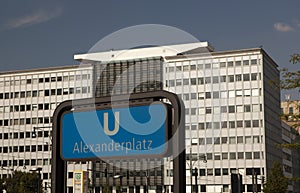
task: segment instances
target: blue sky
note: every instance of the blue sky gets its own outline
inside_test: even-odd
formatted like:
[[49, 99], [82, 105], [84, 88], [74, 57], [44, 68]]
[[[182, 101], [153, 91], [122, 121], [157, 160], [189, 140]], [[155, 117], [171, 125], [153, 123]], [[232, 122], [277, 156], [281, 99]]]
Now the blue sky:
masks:
[[73, 58], [74, 54], [87, 52], [94, 44], [106, 36], [122, 28], [142, 24], [161, 24], [176, 27], [191, 34], [201, 41], [208, 41], [218, 50], [224, 50], [248, 48], [262, 46], [281, 67], [298, 68], [294, 65], [288, 65], [289, 56], [294, 53], [300, 53], [300, 14], [299, 10], [300, 2], [296, 0], [286, 1], [211, 1], [159, 1], [155, 0], [149, 1], [136, 1], [132, 0], [122, 1], [68, 1], [45, 1], [29, 0], [23, 1], [3, 0], [0, 6], [0, 46], [1, 60], [0, 71], [5, 71], [76, 64]]

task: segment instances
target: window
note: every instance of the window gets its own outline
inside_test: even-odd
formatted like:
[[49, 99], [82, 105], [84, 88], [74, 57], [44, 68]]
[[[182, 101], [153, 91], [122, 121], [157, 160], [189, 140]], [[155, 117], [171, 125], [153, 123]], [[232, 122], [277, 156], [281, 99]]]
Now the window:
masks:
[[257, 60], [256, 59], [252, 59], [251, 61], [251, 65], [256, 65], [257, 64]]
[[213, 83], [219, 83], [219, 77], [218, 76], [214, 76], [213, 79]]
[[229, 137], [229, 144], [236, 144], [236, 137]]
[[227, 106], [221, 106], [221, 113], [227, 113]]
[[235, 121], [229, 121], [229, 128], [235, 128]]
[[250, 120], [246, 120], [244, 123], [244, 124], [246, 128], [250, 128], [251, 126], [251, 121]]
[[222, 153], [222, 158], [223, 160], [227, 160], [228, 158], [228, 153]]
[[205, 77], [205, 83], [207, 84], [211, 83], [211, 77]]
[[180, 79], [176, 79], [176, 86], [181, 86], [182, 84], [182, 80]]
[[232, 160], [236, 159], [236, 154], [237, 153], [233, 152], [231, 153], [230, 154], [230, 159]]
[[237, 143], [243, 143], [243, 136], [238, 136], [237, 139]]
[[252, 143], [251, 138], [251, 136], [245, 136], [245, 143], [247, 144], [251, 144]]
[[198, 83], [199, 85], [203, 85], [204, 83], [204, 79], [202, 78], [198, 78]]
[[237, 121], [237, 127], [241, 127], [239, 128], [243, 127], [243, 121]]
[[205, 64], [205, 69], [210, 69], [211, 68], [211, 64], [210, 63], [206, 63], [208, 64]]
[[206, 138], [206, 144], [212, 144], [212, 138]]
[[234, 75], [230, 75], [228, 76], [229, 82], [234, 82]]
[[205, 169], [200, 169], [199, 172], [200, 172], [200, 176], [205, 176], [206, 174], [206, 173]]
[[226, 82], [226, 76], [224, 75], [225, 76], [220, 76], [220, 82]]
[[227, 67], [233, 67], [233, 61], [229, 61], [227, 64]]
[[249, 65], [249, 60], [244, 60], [243, 63], [243, 65]]
[[242, 81], [242, 76], [243, 75], [239, 74], [235, 76], [236, 81]]
[[223, 128], [227, 128], [227, 121], [223, 121], [222, 123], [221, 121], [221, 127]]
[[222, 144], [227, 144], [228, 142], [228, 138], [227, 137], [223, 137], [221, 138]]
[[238, 97], [242, 97], [243, 95], [243, 91], [241, 90], [236, 90], [236, 96]]
[[251, 79], [252, 81], [257, 80], [257, 73], [251, 73]]
[[260, 143], [260, 137], [258, 136], [253, 136], [253, 143]]
[[245, 154], [245, 158], [248, 159], [252, 159], [252, 152], [246, 152]]
[[257, 104], [253, 104], [252, 107], [252, 111], [255, 112], [259, 112], [260, 110], [260, 106]]
[[244, 153], [242, 152], [238, 152], [238, 159], [244, 159]]
[[236, 108], [236, 112], [239, 112], [237, 113], [242, 112], [243, 112], [243, 106], [241, 105], [237, 105]]
[[243, 76], [243, 80], [246, 81], [250, 81], [250, 75], [248, 74], [244, 74]]
[[223, 175], [228, 175], [228, 169], [227, 168], [223, 168], [222, 171]]
[[235, 106], [228, 106], [228, 112], [231, 113], [235, 113]]
[[212, 176], [213, 174], [213, 169], [207, 169], [207, 174], [208, 176]]
[[254, 159], [260, 159], [260, 152], [254, 152], [253, 155]]
[[228, 90], [228, 97], [230, 98], [234, 98], [235, 96], [235, 91], [230, 90], [229, 92]]
[[199, 123], [198, 126], [200, 130], [204, 130], [205, 128], [204, 123]]
[[251, 106], [249, 105], [244, 105], [244, 112], [251, 112]]
[[206, 114], [211, 114], [212, 112], [212, 108], [210, 107], [206, 107]]
[[294, 114], [293, 107], [289, 107], [289, 114]]
[[214, 144], [220, 144], [220, 138], [218, 137], [216, 138], [214, 138]]
[[220, 68], [225, 68], [226, 66], [226, 62], [220, 62]]
[[183, 79], [183, 85], [189, 85], [189, 79]]
[[197, 80], [198, 79], [194, 78], [191, 78], [191, 85], [196, 85], [197, 83], [196, 79]]
[[218, 91], [214, 91], [213, 93], [213, 97], [214, 99], [218, 99], [219, 97], [219, 92]]
[[206, 129], [211, 129], [212, 127], [212, 123], [208, 122], [206, 122]]
[[221, 174], [221, 169], [217, 168], [215, 170], [215, 176], [220, 176]]
[[249, 89], [245, 89], [244, 92], [244, 96], [247, 97], [251, 96], [251, 90]]
[[235, 66], [241, 66], [241, 61], [236, 61], [235, 64]]
[[252, 126], [255, 127], [259, 127], [259, 120], [253, 120], [252, 122]]

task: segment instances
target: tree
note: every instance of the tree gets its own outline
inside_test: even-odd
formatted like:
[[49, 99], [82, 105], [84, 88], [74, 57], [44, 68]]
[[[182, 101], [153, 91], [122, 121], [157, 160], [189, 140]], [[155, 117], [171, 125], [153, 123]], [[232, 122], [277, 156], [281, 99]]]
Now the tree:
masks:
[[33, 173], [17, 171], [14, 171], [12, 176], [11, 176], [6, 179], [5, 180], [5, 188], [7, 192], [8, 193], [27, 193], [38, 192], [38, 184], [36, 183], [40, 183], [40, 192], [38, 193], [43, 193], [42, 182], [37, 173]]
[[[282, 80], [280, 81], [280, 85], [281, 89], [288, 90], [295, 90], [299, 92], [300, 95], [300, 71], [288, 71], [288, 69], [283, 69], [282, 72]], [[289, 115], [291, 114], [285, 115], [283, 115], [281, 116], [287, 120], [289, 119], [293, 120], [293, 122], [292, 127], [297, 130], [300, 128], [300, 115], [299, 113], [297, 114]], [[300, 142], [297, 142], [293, 144], [282, 144], [282, 147], [286, 148], [295, 149], [300, 149]], [[300, 63], [300, 54], [294, 54], [292, 55], [291, 56], [290, 61], [292, 64], [296, 64]], [[294, 104], [299, 110], [300, 108], [300, 104], [297, 100]]]
[[264, 190], [262, 190], [266, 193], [286, 193], [288, 185], [288, 179], [284, 176], [282, 168], [282, 165], [278, 162], [274, 162], [270, 170], [270, 172], [266, 182], [264, 185]]

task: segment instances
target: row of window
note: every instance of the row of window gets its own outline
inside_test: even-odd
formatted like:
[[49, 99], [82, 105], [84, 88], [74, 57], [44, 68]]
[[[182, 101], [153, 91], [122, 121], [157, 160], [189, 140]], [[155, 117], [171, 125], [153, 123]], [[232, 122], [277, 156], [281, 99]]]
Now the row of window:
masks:
[[[197, 169], [193, 168], [192, 170], [192, 174], [193, 176], [197, 176], [197, 174], [200, 176], [204, 176], [208, 175], [209, 176], [213, 175], [218, 176], [225, 175], [229, 175], [232, 173], [236, 173], [238, 170], [235, 168], [217, 168], [211, 169], [213, 168], [207, 169]], [[253, 175], [254, 173], [258, 175], [264, 175], [264, 168], [262, 168], [262, 172], [261, 173], [261, 168], [255, 168], [251, 167], [253, 168], [246, 168], [246, 175]], [[173, 177], [173, 170], [171, 169], [166, 171], [166, 175], [170, 177]], [[185, 173], [190, 173], [190, 168], [187, 168], [187, 172]]]
[[50, 124], [48, 123], [52, 122], [50, 117], [39, 117], [37, 118], [28, 118], [12, 119], [8, 119], [0, 120], [0, 126], [10, 126], [17, 125], [34, 124]]
[[[50, 179], [50, 175], [52, 174], [46, 173], [41, 173], [41, 178], [44, 180]], [[9, 175], [12, 175], [10, 174], [3, 174], [2, 177], [2, 179], [5, 179], [9, 177]], [[11, 169], [6, 169], [9, 170]], [[3, 170], [5, 170], [4, 168]]]
[[0, 147], [0, 153], [4, 153], [21, 152], [33, 152], [42, 151], [40, 152], [45, 151], [50, 151], [49, 145], [47, 144], [43, 145], [33, 145], [29, 146], [31, 145], [21, 146], [4, 146]]
[[[193, 145], [216, 144], [252, 144], [261, 143], [263, 138], [264, 137], [260, 136], [254, 135], [256, 136], [240, 136], [222, 137], [217, 137], [211, 138], [213, 137], [199, 138], [192, 138], [191, 140], [191, 144]], [[189, 140], [188, 138], [187, 140]]]
[[[241, 192], [262, 192], [262, 185], [260, 184], [252, 185], [254, 184], [242, 184], [241, 187]], [[215, 190], [219, 190], [217, 188], [218, 185], [200, 185], [200, 189], [195, 185], [193, 185], [192, 188], [192, 192], [196, 192], [200, 190], [200, 192], [218, 192]], [[221, 192], [232, 192], [229, 189], [229, 185], [222, 185]], [[172, 190], [174, 189], [172, 185], [171, 187], [171, 192], [175, 192]]]
[[253, 112], [261, 112], [262, 110], [262, 105], [260, 104], [255, 104], [251, 105], [236, 105], [224, 106], [218, 107], [220, 106], [208, 107], [203, 107], [197, 108], [185, 109], [185, 114], [188, 115], [196, 115], [213, 114], [230, 113], [234, 113]]
[[186, 125], [186, 130], [190, 130], [188, 129], [195, 130], [214, 129], [235, 128], [244, 128], [259, 127], [263, 125], [262, 120], [239, 120], [235, 121], [231, 121], [213, 122], [201, 122], [197, 124]]
[[[26, 131], [28, 132], [18, 132], [4, 133], [0, 133], [0, 139], [19, 139], [30, 138], [32, 136], [32, 132]], [[40, 137], [48, 137], [52, 135], [51, 133], [53, 132], [49, 131], [37, 131], [36, 133], [37, 135], [35, 136]]]
[[[179, 71], [191, 71], [196, 70], [211, 69], [216, 69], [229, 67], [237, 67], [242, 66], [257, 65], [258, 63], [257, 59], [250, 59], [252, 60], [234, 61], [223, 62], [217, 63], [218, 62], [212, 63], [206, 63], [204, 64], [200, 63], [196, 65], [197, 64], [188, 64], [190, 63], [186, 62], [188, 65], [178, 66], [179, 65], [174, 66], [170, 66], [167, 68], [166, 69], [167, 72], [174, 72], [174, 70]], [[186, 63], [184, 62], [183, 62], [184, 65]]]
[[0, 109], [0, 113], [3, 112], [20, 112], [29, 111], [42, 110], [46, 110], [55, 109], [56, 107], [56, 103], [42, 103], [40, 104], [34, 104], [22, 105], [6, 106], [1, 106]]
[[66, 88], [54, 89], [44, 90], [36, 91], [38, 90], [28, 91], [15, 92], [7, 93], [0, 93], [0, 99], [8, 99], [19, 98], [36, 97], [40, 97], [56, 95], [65, 95], [72, 94], [77, 93], [75, 94], [81, 93], [83, 94], [90, 93], [90, 87], [78, 87], [74, 88]]
[[50, 77], [40, 78], [36, 78], [30, 79], [32, 78], [17, 80], [10, 80], [12, 81], [7, 80], [2, 82], [1, 80], [0, 82], [0, 86], [16, 86], [30, 84], [46, 83], [51, 82], [60, 82], [64, 81], [64, 82], [68, 81], [81, 80], [86, 80], [90, 79], [91, 75], [89, 74], [83, 74], [81, 75], [74, 75], [64, 76]]
[[196, 99], [220, 99], [218, 98], [224, 99], [228, 98], [245, 97], [257, 96], [261, 96], [261, 89], [255, 88], [257, 89], [248, 89], [238, 90], [220, 91], [204, 92], [192, 93], [178, 94], [179, 98], [181, 98], [186, 101]]
[[196, 85], [213, 84], [229, 82], [250, 81], [262, 80], [261, 79], [261, 73], [252, 73], [250, 74], [244, 74], [228, 75], [214, 76], [212, 77], [190, 78], [171, 80], [166, 81], [166, 83], [167, 87], [171, 87], [185, 85]]

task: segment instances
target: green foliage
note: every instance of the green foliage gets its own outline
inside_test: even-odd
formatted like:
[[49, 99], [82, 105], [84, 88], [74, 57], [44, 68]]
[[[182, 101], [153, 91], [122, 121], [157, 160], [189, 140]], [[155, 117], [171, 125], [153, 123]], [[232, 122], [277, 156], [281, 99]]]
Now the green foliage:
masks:
[[42, 182], [41, 180], [38, 182], [38, 174], [36, 173], [23, 172], [19, 171], [15, 171], [12, 176], [10, 176], [6, 179], [5, 180], [5, 188], [7, 192], [8, 193], [28, 193], [37, 192], [38, 186], [37, 182], [38, 183], [40, 183], [40, 192], [38, 193], [43, 193]]
[[294, 64], [300, 62], [300, 54], [293, 54], [292, 56], [291, 54], [290, 62]]
[[276, 162], [274, 162], [271, 168], [269, 175], [265, 184], [264, 185], [264, 193], [286, 193], [288, 185], [288, 180], [283, 174], [282, 166], [280, 163]]
[[5, 181], [2, 179], [0, 179], [0, 193], [4, 192], [2, 191], [5, 190]]
[[[300, 71], [293, 71], [291, 72], [286, 69], [286, 68], [282, 70], [282, 75], [283, 79], [281, 81], [281, 88], [284, 89], [288, 89], [286, 90], [293, 89], [297, 89], [300, 93]], [[294, 64], [295, 64], [300, 62], [300, 54], [293, 54], [291, 57], [290, 62]]]
[[110, 188], [107, 182], [106, 184], [103, 188], [103, 191], [101, 192], [106, 193], [111, 193]]

